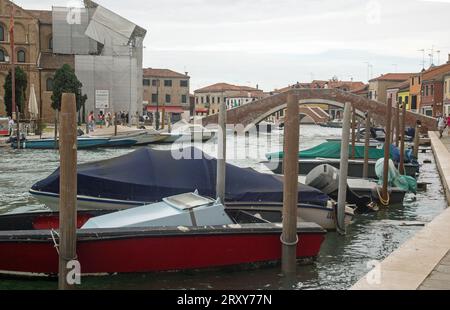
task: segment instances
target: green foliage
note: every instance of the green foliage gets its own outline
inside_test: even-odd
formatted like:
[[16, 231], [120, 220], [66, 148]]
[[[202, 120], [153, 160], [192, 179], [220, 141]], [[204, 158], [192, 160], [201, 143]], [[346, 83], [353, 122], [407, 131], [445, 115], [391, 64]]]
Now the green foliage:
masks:
[[53, 82], [53, 93], [51, 98], [52, 100], [52, 108], [56, 110], [60, 111], [61, 107], [62, 93], [73, 93], [76, 95], [76, 99], [77, 111], [82, 107], [87, 99], [87, 95], [82, 95], [82, 83], [78, 79], [75, 74], [74, 70], [69, 64], [64, 64], [61, 68], [56, 71]]
[[[26, 97], [27, 81], [27, 76], [25, 72], [19, 67], [15, 67], [15, 93], [16, 105], [21, 113], [23, 113], [25, 104]], [[11, 69], [6, 78], [3, 86], [4, 90], [4, 101], [6, 108], [7, 113], [10, 117], [12, 113], [12, 84]]]

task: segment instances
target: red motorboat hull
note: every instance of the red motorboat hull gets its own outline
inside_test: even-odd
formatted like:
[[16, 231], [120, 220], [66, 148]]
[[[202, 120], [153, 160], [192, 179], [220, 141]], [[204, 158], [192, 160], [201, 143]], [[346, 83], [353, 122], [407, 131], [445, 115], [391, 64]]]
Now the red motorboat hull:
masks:
[[[77, 252], [81, 267], [82, 274], [120, 273], [139, 272], [150, 272], [207, 268], [254, 263], [280, 261], [281, 255], [280, 234], [257, 234], [233, 235], [172, 236], [126, 238], [126, 239], [84, 241], [78, 242]], [[52, 241], [46, 242], [0, 242], [0, 271], [30, 274], [44, 274], [49, 275], [58, 273], [58, 255]], [[313, 257], [317, 256], [324, 237], [323, 233], [299, 235], [299, 244], [297, 248], [297, 257], [302, 258]]]
[[[281, 257], [280, 225], [261, 221], [245, 212], [239, 214], [242, 223], [233, 225], [180, 228], [180, 227], [118, 228], [104, 229], [78, 229], [77, 234], [77, 252], [82, 274], [153, 272], [221, 267], [236, 265], [279, 261]], [[27, 275], [56, 275], [58, 271], [58, 254], [54, 244], [58, 242], [57, 230], [59, 225], [59, 216], [57, 212], [43, 212], [0, 216], [0, 273]], [[318, 256], [326, 231], [316, 224], [310, 223], [299, 223], [297, 253], [297, 258], [309, 258]], [[80, 228], [90, 217], [102, 214], [102, 211], [79, 211], [77, 218], [77, 227]]]

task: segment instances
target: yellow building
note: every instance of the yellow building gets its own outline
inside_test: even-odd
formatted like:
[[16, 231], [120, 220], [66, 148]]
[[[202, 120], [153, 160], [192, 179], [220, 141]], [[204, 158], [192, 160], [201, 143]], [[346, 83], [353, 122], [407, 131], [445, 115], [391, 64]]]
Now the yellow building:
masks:
[[[411, 102], [410, 89], [409, 85], [410, 85], [409, 81], [407, 81], [404, 85], [400, 85], [399, 87], [398, 94], [398, 101], [399, 105], [402, 104], [406, 104], [406, 108], [407, 110], [411, 110], [412, 108]], [[415, 106], [413, 110], [415, 110], [418, 108], [416, 107]]]

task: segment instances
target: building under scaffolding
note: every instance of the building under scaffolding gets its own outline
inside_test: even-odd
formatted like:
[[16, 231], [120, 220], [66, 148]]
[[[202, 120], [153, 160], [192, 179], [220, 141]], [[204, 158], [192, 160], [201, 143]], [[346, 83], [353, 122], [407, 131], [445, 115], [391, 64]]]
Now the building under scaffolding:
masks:
[[147, 31], [140, 27], [111, 11], [91, 1], [85, 1], [85, 8], [53, 7], [52, 13], [53, 23], [53, 53], [75, 55], [75, 73], [83, 85], [82, 92], [87, 95], [86, 112], [93, 111], [97, 114], [101, 111], [105, 113], [112, 112], [127, 111], [132, 115], [142, 111], [143, 93], [142, 77], [143, 73], [142, 67], [143, 61], [143, 41]]

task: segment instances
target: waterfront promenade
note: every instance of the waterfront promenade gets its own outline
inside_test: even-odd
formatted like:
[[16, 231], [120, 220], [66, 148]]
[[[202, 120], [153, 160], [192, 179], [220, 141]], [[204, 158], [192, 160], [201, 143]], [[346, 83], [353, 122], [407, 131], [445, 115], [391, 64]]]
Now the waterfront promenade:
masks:
[[[408, 290], [425, 289], [450, 289], [450, 208], [448, 208], [385, 259], [381, 263], [377, 268], [369, 273], [352, 286], [351, 290], [379, 289], [381, 290], [404, 289]], [[450, 198], [450, 137], [446, 136], [440, 140], [436, 132], [429, 133], [436, 162], [448, 202]]]

